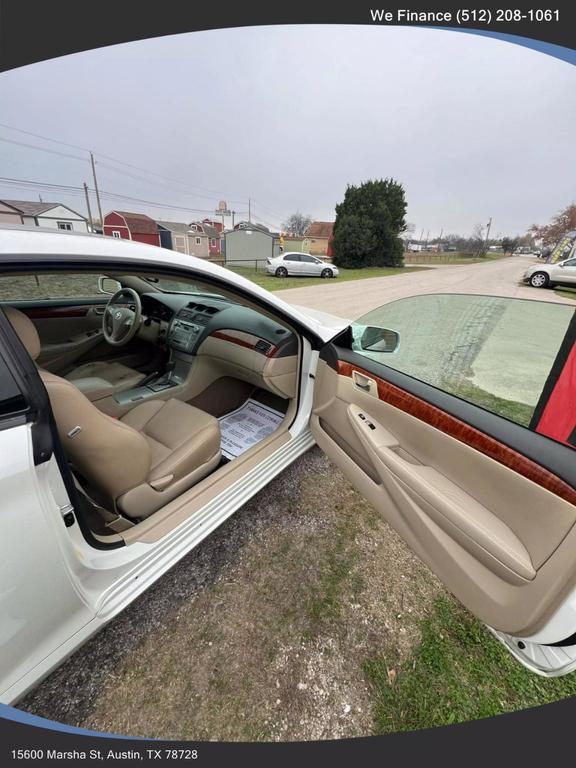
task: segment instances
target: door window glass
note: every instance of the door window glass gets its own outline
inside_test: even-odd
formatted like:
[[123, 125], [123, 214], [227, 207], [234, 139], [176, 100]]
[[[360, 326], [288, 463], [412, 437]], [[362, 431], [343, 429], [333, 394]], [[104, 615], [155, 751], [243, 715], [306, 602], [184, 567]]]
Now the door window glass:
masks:
[[[369, 312], [352, 324], [353, 349], [360, 354], [524, 426], [529, 426], [539, 401], [575, 313], [573, 306], [544, 302], [494, 297], [455, 295], [423, 295], [396, 301]], [[383, 328], [396, 333], [391, 351], [377, 351], [376, 332], [367, 328]]]
[[288, 255], [284, 256], [284, 261], [299, 262], [301, 261], [301, 256], [297, 254], [286, 254]]
[[103, 298], [103, 294], [98, 289], [98, 275], [92, 274], [41, 274], [37, 275], [0, 275], [0, 301], [7, 302], [25, 300], [36, 300], [90, 298]]

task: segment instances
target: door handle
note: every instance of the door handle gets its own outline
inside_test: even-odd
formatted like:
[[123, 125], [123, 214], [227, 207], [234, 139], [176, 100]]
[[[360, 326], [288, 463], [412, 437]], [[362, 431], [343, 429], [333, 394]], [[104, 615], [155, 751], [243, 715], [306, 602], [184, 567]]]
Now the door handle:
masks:
[[377, 397], [378, 392], [377, 385], [375, 380], [355, 370], [352, 371], [353, 386], [358, 389], [366, 393]]

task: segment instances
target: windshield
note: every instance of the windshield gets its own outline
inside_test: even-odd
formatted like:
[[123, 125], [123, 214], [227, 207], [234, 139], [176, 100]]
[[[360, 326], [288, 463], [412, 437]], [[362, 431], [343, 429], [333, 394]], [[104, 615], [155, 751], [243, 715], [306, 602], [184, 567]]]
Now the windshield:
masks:
[[175, 278], [154, 278], [146, 277], [146, 281], [152, 285], [154, 289], [162, 292], [171, 293], [196, 294], [208, 296], [213, 296], [219, 298], [226, 298], [218, 292], [207, 291], [202, 287], [192, 282]]

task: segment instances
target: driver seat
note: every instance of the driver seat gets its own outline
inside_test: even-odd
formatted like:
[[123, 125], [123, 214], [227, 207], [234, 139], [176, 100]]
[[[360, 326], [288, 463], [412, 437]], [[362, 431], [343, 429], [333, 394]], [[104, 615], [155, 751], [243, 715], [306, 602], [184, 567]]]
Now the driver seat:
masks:
[[[72, 468], [84, 478], [109, 510], [137, 520], [145, 518], [188, 489], [215, 469], [221, 461], [219, 421], [207, 413], [176, 399], [162, 400], [150, 399], [135, 407], [118, 420], [100, 411], [70, 380], [39, 369], [39, 374], [47, 390], [59, 435]], [[36, 360], [40, 352], [40, 341], [35, 326], [26, 315], [15, 308], [4, 306], [4, 312], [32, 359]]]

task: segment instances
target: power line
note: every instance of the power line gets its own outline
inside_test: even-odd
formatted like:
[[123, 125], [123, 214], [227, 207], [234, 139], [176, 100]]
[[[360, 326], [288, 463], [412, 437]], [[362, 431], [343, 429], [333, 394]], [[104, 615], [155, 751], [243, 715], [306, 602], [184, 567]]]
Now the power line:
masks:
[[[218, 198], [223, 196], [227, 196], [231, 198], [230, 202], [240, 202], [245, 203], [246, 201], [242, 196], [230, 193], [222, 192], [218, 192], [194, 185], [188, 187], [187, 183], [181, 181], [140, 167], [126, 162], [105, 154], [94, 151], [95, 155], [124, 166], [136, 170], [185, 186], [189, 190], [194, 188], [210, 194]], [[86, 147], [65, 142], [12, 126], [4, 123], [0, 123], [0, 127], [54, 143], [90, 153], [92, 150]], [[55, 150], [31, 145], [21, 144], [31, 148], [58, 154]], [[0, 140], [18, 144], [18, 141], [2, 138]], [[66, 156], [81, 160], [85, 159], [61, 153]]]
[[[97, 164], [99, 168], [104, 168], [118, 174], [132, 178], [139, 181], [143, 181], [148, 184], [158, 185], [159, 181], [148, 179], [140, 175], [132, 173], [129, 171], [119, 169], [102, 162], [98, 162]], [[206, 195], [190, 190], [188, 192], [196, 197], [211, 200], [218, 200], [222, 195]], [[172, 190], [179, 193], [180, 193], [186, 190]], [[239, 202], [246, 203], [243, 199], [242, 201], [230, 201], [233, 202]], [[173, 189], [164, 184], [165, 187]]]
[[[152, 201], [143, 199], [136, 197], [108, 191], [104, 190], [100, 190], [101, 198], [133, 202], [145, 205], [171, 210], [177, 210], [196, 213], [214, 214], [214, 209], [202, 209], [189, 206], [173, 205], [164, 202]], [[11, 177], [0, 177], [0, 184], [7, 185], [36, 190], [41, 189], [46, 189], [52, 191], [58, 191], [63, 194], [84, 195], [83, 187], [78, 187], [70, 185], [53, 184], [44, 182], [37, 182], [29, 180], [15, 179]], [[89, 188], [89, 192], [95, 192], [95, 188]]]
[[276, 211], [263, 204], [259, 201], [252, 198], [252, 201], [260, 208], [269, 213], [276, 218], [280, 220], [284, 219], [284, 215], [279, 213]]
[[32, 149], [45, 152], [52, 154], [77, 160], [85, 162], [89, 162], [89, 158], [84, 158], [44, 147], [41, 147], [26, 143], [4, 137], [0, 137], [0, 141], [29, 148]]
[[31, 180], [26, 180], [18, 179], [11, 177], [0, 177], [0, 180], [7, 182], [14, 183], [20, 183], [28, 185], [40, 186], [45, 187], [50, 187], [74, 190], [80, 190], [83, 188], [75, 186], [59, 184], [44, 182], [39, 182]]
[[272, 224], [264, 219], [260, 216], [257, 217], [260, 219], [261, 223], [265, 224], [266, 226], [275, 230], [281, 231], [282, 228], [275, 224]]
[[29, 131], [18, 128], [4, 123], [0, 123], [0, 127], [15, 131], [20, 133], [38, 138], [58, 144], [72, 148], [77, 149], [84, 151], [89, 152], [90, 150], [84, 147], [43, 136], [39, 134]]

